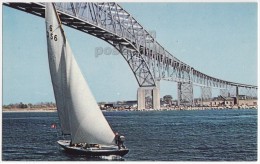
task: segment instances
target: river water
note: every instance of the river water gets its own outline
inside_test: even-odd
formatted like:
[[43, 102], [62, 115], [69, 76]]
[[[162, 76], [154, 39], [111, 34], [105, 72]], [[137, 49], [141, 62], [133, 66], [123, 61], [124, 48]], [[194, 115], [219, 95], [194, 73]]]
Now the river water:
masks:
[[[131, 150], [122, 160], [128, 161], [257, 161], [257, 110], [250, 110], [222, 110], [168, 111], [135, 112], [131, 111], [117, 112], [103, 112], [114, 131], [118, 131], [126, 137], [125, 145]], [[44, 112], [40, 113], [3, 113], [2, 124], [2, 160], [7, 161], [65, 161], [104, 160], [96, 158], [89, 158], [67, 154], [60, 148], [56, 142], [60, 137], [59, 128], [55, 129], [51, 128], [52, 123], [58, 123], [58, 117], [56, 112]]]

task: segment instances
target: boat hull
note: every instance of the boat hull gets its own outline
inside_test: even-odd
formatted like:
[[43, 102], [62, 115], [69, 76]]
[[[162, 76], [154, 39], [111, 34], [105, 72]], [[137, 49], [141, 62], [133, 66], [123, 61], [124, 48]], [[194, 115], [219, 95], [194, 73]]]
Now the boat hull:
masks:
[[113, 145], [109, 146], [101, 146], [101, 148], [85, 148], [81, 147], [71, 146], [70, 145], [68, 140], [59, 140], [58, 143], [65, 151], [71, 154], [82, 155], [91, 157], [104, 156], [108, 156], [112, 155], [121, 156], [121, 157], [125, 155], [130, 151], [126, 148], [118, 149], [118, 147]]

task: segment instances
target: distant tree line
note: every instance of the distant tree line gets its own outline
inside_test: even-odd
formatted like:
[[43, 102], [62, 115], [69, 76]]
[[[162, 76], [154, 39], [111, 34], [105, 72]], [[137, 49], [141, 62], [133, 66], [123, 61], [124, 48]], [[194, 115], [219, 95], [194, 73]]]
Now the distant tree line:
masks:
[[19, 103], [12, 104], [12, 103], [7, 105], [3, 105], [2, 107], [8, 109], [19, 108], [23, 109], [28, 108], [56, 108], [56, 104], [52, 102], [42, 102], [34, 104], [30, 103], [26, 104], [26, 103], [21, 102]]

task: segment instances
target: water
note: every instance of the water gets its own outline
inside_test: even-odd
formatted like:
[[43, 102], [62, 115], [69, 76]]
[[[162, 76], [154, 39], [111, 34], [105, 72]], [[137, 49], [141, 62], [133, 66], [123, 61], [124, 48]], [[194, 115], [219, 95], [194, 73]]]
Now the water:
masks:
[[[257, 110], [206, 110], [204, 111], [162, 111], [140, 112], [106, 112], [104, 113], [111, 126], [114, 131], [118, 131], [126, 136], [126, 146], [131, 150], [124, 158], [125, 161], [226, 161], [257, 161]], [[3, 113], [2, 142], [2, 160], [15, 161], [70, 161], [93, 160], [103, 160], [95, 158], [89, 158], [67, 154], [60, 148], [56, 142], [59, 138], [57, 130], [50, 128], [52, 123], [58, 123], [57, 112], [52, 113]]]

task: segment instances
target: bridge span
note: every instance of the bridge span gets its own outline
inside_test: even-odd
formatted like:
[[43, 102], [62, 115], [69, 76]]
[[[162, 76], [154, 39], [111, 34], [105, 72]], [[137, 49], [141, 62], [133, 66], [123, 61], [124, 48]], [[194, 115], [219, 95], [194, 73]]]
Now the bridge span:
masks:
[[[126, 61], [131, 69], [139, 85], [139, 88], [137, 92], [138, 106], [139, 110], [145, 108], [145, 91], [150, 89], [153, 99], [153, 108], [156, 109], [160, 108], [160, 92], [159, 88], [160, 80], [165, 80], [177, 82], [178, 94], [178, 105], [193, 105], [193, 86], [197, 85], [201, 87], [201, 95], [203, 99], [212, 98], [212, 88], [219, 88], [222, 96], [226, 97], [232, 93], [236, 97], [241, 93], [250, 97], [257, 97], [257, 86], [233, 82], [224, 80], [207, 75], [176, 58], [157, 42], [154, 37], [150, 34], [126, 11], [118, 4], [110, 2], [101, 3], [80, 2], [82, 3], [55, 3], [58, 13], [63, 24], [72, 28], [94, 36], [105, 41], [110, 44], [119, 51]], [[45, 17], [45, 3], [38, 3], [34, 2], [30, 3], [14, 3], [4, 2], [3, 4], [12, 8], [16, 9], [41, 17]]]

